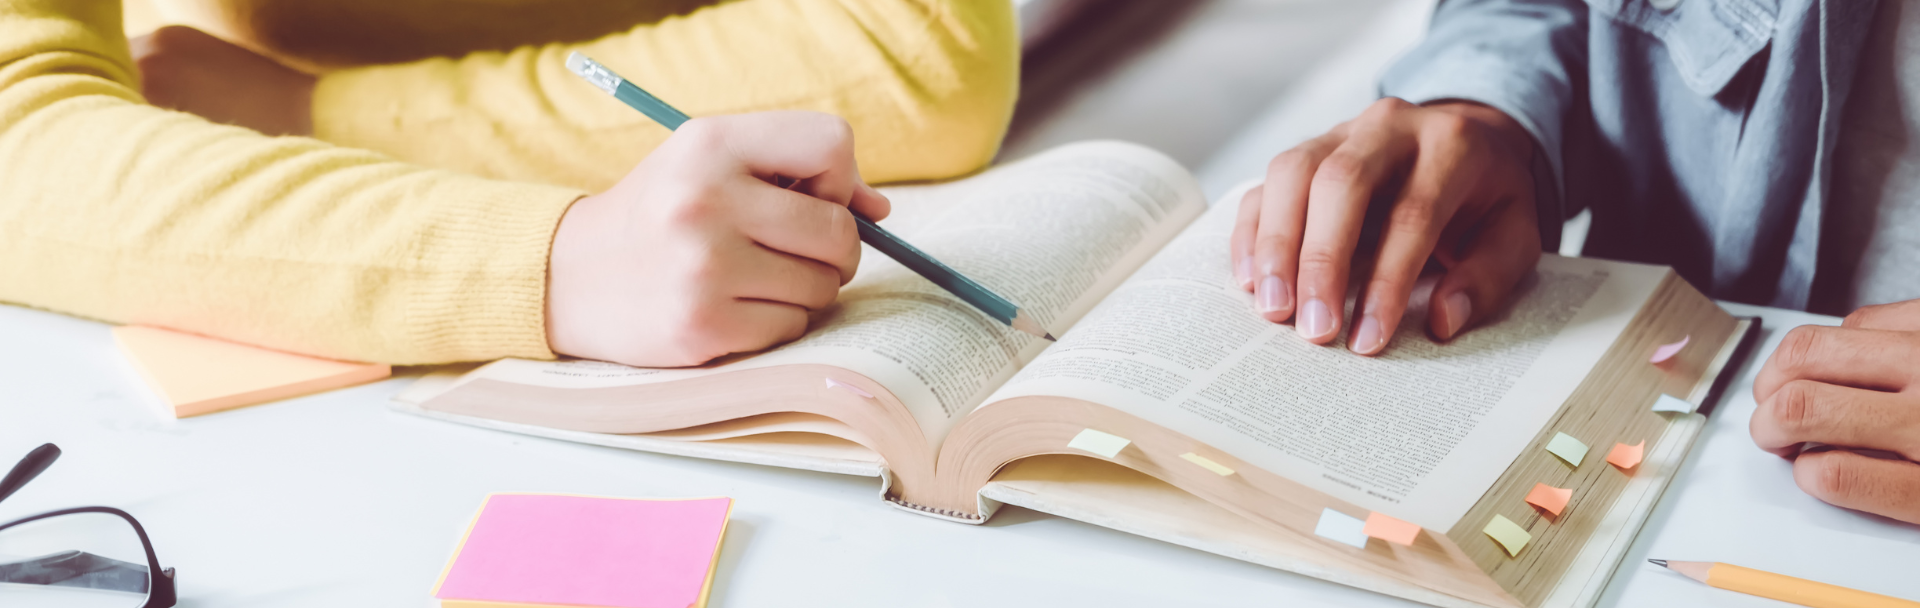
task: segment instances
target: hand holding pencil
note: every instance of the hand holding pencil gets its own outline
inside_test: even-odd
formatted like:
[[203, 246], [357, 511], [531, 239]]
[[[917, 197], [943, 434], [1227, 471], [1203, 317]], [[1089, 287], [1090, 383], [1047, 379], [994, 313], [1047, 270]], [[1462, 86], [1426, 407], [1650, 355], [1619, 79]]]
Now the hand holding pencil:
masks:
[[[891, 207], [886, 198], [862, 182], [854, 163], [850, 130], [838, 117], [810, 112], [772, 112], [709, 118], [675, 134], [614, 187], [574, 203], [560, 222], [550, 255], [547, 307], [549, 348], [560, 354], [649, 367], [690, 366], [732, 353], [758, 350], [799, 337], [806, 329], [810, 311], [832, 305], [840, 286], [852, 278], [862, 252], [853, 213], [885, 218]], [[777, 187], [758, 176], [805, 176], [804, 193]]]

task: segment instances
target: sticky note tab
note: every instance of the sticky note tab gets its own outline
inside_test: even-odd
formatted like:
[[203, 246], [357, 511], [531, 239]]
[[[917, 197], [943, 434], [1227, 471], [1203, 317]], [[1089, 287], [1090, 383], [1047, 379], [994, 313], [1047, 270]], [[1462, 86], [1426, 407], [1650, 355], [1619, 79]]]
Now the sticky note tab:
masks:
[[1659, 346], [1651, 357], [1650, 362], [1654, 364], [1660, 364], [1669, 360], [1683, 349], [1690, 342], [1690, 334], [1677, 342]]
[[1685, 400], [1665, 394], [1661, 394], [1651, 408], [1653, 412], [1671, 412], [1689, 414], [1695, 412], [1695, 405]]
[[1564, 433], [1557, 433], [1545, 447], [1546, 450], [1570, 464], [1576, 467], [1580, 465], [1589, 449], [1584, 443]]
[[664, 606], [705, 606], [732, 503], [731, 499], [651, 500], [527, 494], [495, 494], [486, 499], [433, 593], [437, 599], [521, 605], [551, 605], [644, 608]]
[[1366, 547], [1368, 536], [1365, 531], [1365, 522], [1330, 508], [1325, 508], [1315, 530], [1316, 535], [1338, 542], [1363, 549]]
[[392, 373], [388, 365], [353, 363], [303, 356], [152, 327], [126, 326], [112, 329], [117, 343], [148, 383], [165, 399], [179, 418], [326, 391], [386, 378]]
[[1075, 438], [1070, 441], [1067, 447], [1093, 453], [1106, 458], [1113, 458], [1123, 449], [1130, 444], [1130, 440], [1089, 428], [1079, 433]]
[[1645, 439], [1636, 444], [1631, 446], [1618, 442], [1612, 449], [1607, 457], [1606, 461], [1624, 471], [1631, 470], [1643, 460]]
[[1501, 515], [1496, 514], [1488, 524], [1484, 527], [1483, 532], [1501, 545], [1510, 556], [1516, 556], [1530, 542], [1531, 536], [1525, 529]]
[[1413, 545], [1421, 529], [1420, 526], [1391, 517], [1374, 511], [1368, 516], [1364, 526], [1364, 534], [1370, 537], [1379, 538], [1399, 545]]
[[1553, 487], [1540, 483], [1535, 486], [1525, 498], [1526, 502], [1542, 509], [1556, 516], [1560, 515], [1570, 501], [1572, 490]]
[[825, 378], [825, 385], [830, 388], [837, 388], [842, 389], [864, 398], [873, 399], [875, 396], [855, 385], [845, 383], [832, 378]]
[[1181, 458], [1197, 465], [1221, 476], [1228, 476], [1234, 474], [1234, 470], [1211, 460], [1190, 452], [1181, 454]]

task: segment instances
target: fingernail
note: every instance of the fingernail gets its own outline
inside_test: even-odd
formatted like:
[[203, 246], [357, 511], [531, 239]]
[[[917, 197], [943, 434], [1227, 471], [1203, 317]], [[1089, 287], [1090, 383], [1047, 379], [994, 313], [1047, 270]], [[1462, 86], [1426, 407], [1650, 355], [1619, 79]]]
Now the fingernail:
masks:
[[1251, 256], [1245, 255], [1237, 257], [1234, 267], [1234, 276], [1242, 288], [1248, 288], [1253, 286], [1252, 271], [1252, 263]]
[[1382, 325], [1373, 315], [1367, 315], [1361, 320], [1349, 345], [1351, 350], [1360, 354], [1372, 354], [1381, 350], [1385, 344], [1385, 340]]
[[1333, 330], [1331, 314], [1328, 306], [1319, 299], [1309, 299], [1298, 313], [1296, 329], [1304, 338], [1315, 339], [1325, 336]]
[[1450, 339], [1457, 335], [1471, 314], [1471, 302], [1464, 292], [1455, 292], [1445, 298], [1446, 308], [1445, 312], [1447, 326], [1446, 339]]
[[1262, 279], [1256, 290], [1256, 299], [1259, 312], [1266, 313], [1286, 309], [1292, 304], [1290, 291], [1285, 283], [1277, 276], [1269, 275]]

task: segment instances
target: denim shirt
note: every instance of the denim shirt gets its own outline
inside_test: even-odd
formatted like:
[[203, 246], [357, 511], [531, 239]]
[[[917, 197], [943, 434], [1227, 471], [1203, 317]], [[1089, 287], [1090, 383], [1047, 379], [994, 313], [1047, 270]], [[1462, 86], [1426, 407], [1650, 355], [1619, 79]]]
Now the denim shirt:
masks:
[[1593, 219], [1583, 255], [1669, 265], [1715, 298], [1797, 309], [1808, 307], [1841, 113], [1877, 0], [1501, 0], [1441, 0], [1426, 40], [1387, 71], [1382, 93], [1417, 103], [1446, 99], [1477, 101], [1504, 111], [1532, 133], [1546, 161], [1535, 174], [1550, 185], [1541, 198], [1543, 237], [1556, 236], [1560, 219], [1589, 208]]

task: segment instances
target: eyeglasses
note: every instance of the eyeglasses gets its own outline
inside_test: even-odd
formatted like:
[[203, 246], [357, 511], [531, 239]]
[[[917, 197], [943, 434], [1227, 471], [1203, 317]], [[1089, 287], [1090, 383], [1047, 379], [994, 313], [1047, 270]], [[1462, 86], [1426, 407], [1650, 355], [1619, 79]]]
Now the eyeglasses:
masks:
[[[0, 606], [43, 606], [49, 608], [171, 608], [176, 604], [174, 569], [160, 567], [148, 537], [136, 518], [121, 510], [101, 505], [58, 510], [0, 523]], [[44, 471], [60, 456], [60, 450], [50, 442], [32, 450], [0, 482], [0, 502], [6, 499]]]

